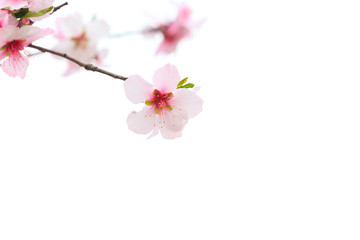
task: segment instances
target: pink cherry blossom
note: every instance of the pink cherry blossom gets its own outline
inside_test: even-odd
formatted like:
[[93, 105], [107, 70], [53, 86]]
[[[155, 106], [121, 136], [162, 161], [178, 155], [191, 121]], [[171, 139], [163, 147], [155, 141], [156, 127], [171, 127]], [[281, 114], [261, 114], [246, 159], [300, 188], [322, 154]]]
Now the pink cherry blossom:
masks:
[[138, 112], [133, 112], [128, 116], [127, 121], [129, 129], [138, 134], [148, 134], [152, 132], [150, 137], [154, 136], [160, 131], [163, 137], [167, 139], [173, 139], [181, 136], [181, 132], [188, 121], [188, 119], [193, 117], [202, 111], [202, 101], [193, 90], [181, 88], [177, 88], [180, 81], [180, 76], [176, 67], [172, 65], [168, 64], [157, 70], [153, 76], [153, 85], [147, 82], [138, 75], [130, 76], [124, 83], [125, 94], [130, 101], [136, 104], [143, 103], [145, 108]]
[[[94, 19], [88, 24], [84, 24], [80, 15], [77, 14], [63, 18], [57, 20], [57, 29], [55, 37], [59, 39], [59, 43], [55, 46], [54, 50], [66, 53], [71, 56], [83, 62], [88, 63], [102, 63], [103, 59], [106, 55], [107, 51], [105, 50], [98, 50], [97, 46], [100, 39], [106, 37], [109, 33], [109, 26], [104, 21], [100, 20]], [[64, 75], [69, 75], [74, 72], [82, 68], [72, 62], [68, 61], [68, 68]]]
[[1, 66], [4, 72], [13, 77], [18, 76], [24, 79], [28, 65], [28, 58], [23, 52], [25, 47], [34, 41], [47, 35], [53, 32], [51, 29], [41, 29], [36, 27], [30, 26], [24, 26], [20, 28], [11, 25], [7, 25], [0, 29], [0, 60], [7, 58], [3, 62]]
[[163, 35], [163, 40], [158, 49], [156, 54], [163, 53], [170, 53], [175, 51], [179, 42], [183, 39], [191, 36], [193, 29], [201, 25], [204, 20], [198, 21], [193, 21], [191, 17], [191, 9], [187, 5], [183, 4], [179, 8], [179, 12], [177, 18], [173, 21], [167, 24], [160, 24], [159, 28]]

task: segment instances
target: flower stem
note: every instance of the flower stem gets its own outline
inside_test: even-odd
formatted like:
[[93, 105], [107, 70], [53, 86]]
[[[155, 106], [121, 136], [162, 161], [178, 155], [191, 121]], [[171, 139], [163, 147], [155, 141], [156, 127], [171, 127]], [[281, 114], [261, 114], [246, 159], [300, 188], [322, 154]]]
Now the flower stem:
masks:
[[73, 62], [81, 67], [82, 67], [87, 70], [101, 73], [107, 75], [116, 79], [119, 79], [124, 81], [127, 80], [127, 77], [123, 77], [123, 76], [112, 73], [97, 67], [91, 64], [87, 64], [83, 63], [76, 59], [71, 57], [64, 53], [61, 53], [56, 51], [31, 44], [30, 43], [27, 47], [33, 48], [38, 50], [42, 52], [45, 52], [50, 53], [57, 56], [62, 57], [68, 60]]

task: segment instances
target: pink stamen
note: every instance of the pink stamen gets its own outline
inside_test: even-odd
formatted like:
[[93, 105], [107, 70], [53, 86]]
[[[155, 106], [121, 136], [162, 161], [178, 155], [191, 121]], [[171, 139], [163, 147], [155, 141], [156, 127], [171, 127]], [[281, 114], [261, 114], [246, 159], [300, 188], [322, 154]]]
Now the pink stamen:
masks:
[[82, 33], [82, 34], [77, 37], [72, 38], [72, 39], [75, 43], [75, 46], [83, 49], [86, 49], [88, 44], [89, 40], [87, 37], [85, 32]]
[[19, 51], [24, 50], [24, 40], [14, 40], [10, 42], [8, 42], [2, 47], [5, 51], [7, 55], [11, 56], [15, 56], [19, 54]]
[[166, 109], [170, 110], [172, 109], [168, 101], [173, 97], [173, 93], [169, 92], [167, 93], [163, 93], [160, 91], [156, 89], [155, 89], [151, 98], [146, 101], [148, 104], [149, 102], [151, 106], [155, 108], [155, 112], [158, 113], [159, 113]]

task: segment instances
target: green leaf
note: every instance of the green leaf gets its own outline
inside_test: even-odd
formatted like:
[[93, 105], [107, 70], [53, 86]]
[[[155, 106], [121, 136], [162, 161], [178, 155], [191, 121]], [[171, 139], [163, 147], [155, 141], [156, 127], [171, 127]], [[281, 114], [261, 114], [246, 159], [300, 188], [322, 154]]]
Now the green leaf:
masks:
[[31, 12], [31, 11], [26, 14], [23, 18], [28, 18], [39, 17], [44, 15], [49, 12], [53, 9], [53, 6], [50, 7], [45, 9], [42, 9], [42, 10], [35, 12]]
[[29, 9], [27, 8], [22, 8], [13, 13], [13, 16], [17, 18], [23, 18], [27, 13], [28, 15]]
[[178, 87], [180, 88], [194, 88], [195, 85], [191, 83], [188, 83], [188, 84]]
[[185, 84], [187, 82], [188, 78], [188, 77], [183, 79], [177, 84], [177, 88], [181, 88], [181, 86]]
[[153, 102], [149, 100], [146, 100], [145, 103], [145, 105], [150, 106], [154, 103]]

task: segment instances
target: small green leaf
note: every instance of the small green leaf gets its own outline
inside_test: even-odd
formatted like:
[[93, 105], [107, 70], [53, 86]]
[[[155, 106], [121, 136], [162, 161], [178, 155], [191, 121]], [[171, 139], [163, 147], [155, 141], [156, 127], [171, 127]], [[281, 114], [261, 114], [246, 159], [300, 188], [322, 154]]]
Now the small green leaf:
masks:
[[154, 103], [153, 102], [148, 100], [146, 100], [145, 103], [145, 105], [150, 106]]
[[191, 83], [189, 83], [180, 87], [178, 88], [194, 88], [195, 85]]
[[50, 7], [45, 9], [42, 9], [42, 10], [35, 12], [31, 12], [31, 11], [26, 14], [23, 18], [28, 18], [39, 17], [44, 15], [49, 12], [53, 9], [53, 6]]
[[188, 78], [188, 77], [183, 79], [177, 84], [177, 88], [181, 88], [181, 86], [185, 84], [187, 82]]
[[29, 9], [27, 8], [22, 8], [13, 13], [13, 16], [17, 18], [23, 18], [29, 11]]

